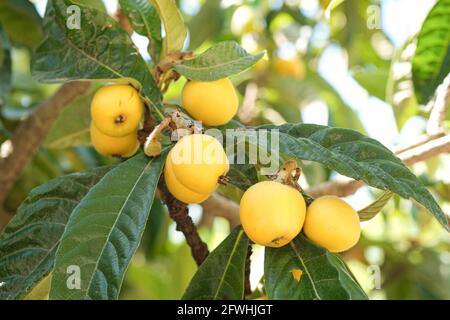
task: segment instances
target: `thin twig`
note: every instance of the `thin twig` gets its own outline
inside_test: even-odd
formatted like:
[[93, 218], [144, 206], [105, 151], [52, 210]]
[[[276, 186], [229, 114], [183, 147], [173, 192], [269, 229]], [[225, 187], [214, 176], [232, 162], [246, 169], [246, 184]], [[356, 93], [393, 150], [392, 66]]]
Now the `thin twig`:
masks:
[[441, 131], [433, 134], [428, 134], [417, 137], [413, 143], [412, 143], [401, 145], [396, 146], [393, 150], [394, 154], [399, 154], [411, 149], [415, 148], [435, 139], [445, 136], [445, 132]]

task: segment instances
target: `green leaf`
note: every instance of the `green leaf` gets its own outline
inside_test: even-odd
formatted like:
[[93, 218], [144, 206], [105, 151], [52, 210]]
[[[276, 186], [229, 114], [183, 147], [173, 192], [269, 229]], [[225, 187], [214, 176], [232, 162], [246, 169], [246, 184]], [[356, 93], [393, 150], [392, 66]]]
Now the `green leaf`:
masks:
[[[50, 299], [117, 299], [122, 283], [124, 274], [131, 259], [137, 248], [146, 224], [153, 201], [158, 181], [162, 171], [166, 152], [157, 157], [149, 159], [144, 154], [140, 154], [122, 163], [109, 172], [99, 183], [95, 185], [74, 210], [69, 220], [57, 253], [50, 294]], [[70, 280], [67, 271], [69, 266], [78, 266], [80, 271], [80, 289], [69, 289], [66, 282]]]
[[207, 258], [202, 264], [192, 279], [182, 299], [188, 300], [192, 299], [199, 300], [204, 300], [243, 299], [244, 295], [244, 278], [245, 264], [249, 241], [241, 227], [236, 227], [230, 234]]
[[120, 5], [123, 12], [127, 17], [133, 29], [139, 34], [145, 36], [150, 40], [149, 47], [149, 52], [153, 61], [158, 61], [162, 45], [161, 22], [158, 13], [154, 7], [150, 4], [149, 0], [119, 0]]
[[434, 6], [429, 13], [423, 24], [418, 36], [416, 51], [412, 63], [413, 78], [416, 96], [420, 103], [427, 103], [433, 95], [436, 89], [450, 72], [450, 25], [449, 21], [450, 11], [450, 0], [439, 0]]
[[228, 171], [227, 175], [230, 179], [230, 184], [231, 184], [244, 191], [246, 190], [254, 184], [258, 182], [257, 170], [256, 166], [252, 164], [247, 163], [245, 164], [232, 164], [229, 171]]
[[250, 67], [260, 60], [264, 55], [264, 51], [255, 55], [250, 54], [243, 49], [236, 41], [223, 41], [213, 46], [201, 54], [191, 59], [185, 60], [175, 66], [175, 70], [182, 75], [190, 79], [204, 81], [211, 81], [221, 79], [241, 72]]
[[0, 3], [0, 23], [3, 25], [4, 29], [12, 43], [16, 45], [23, 45], [33, 49], [38, 45], [42, 38], [43, 33], [42, 30], [42, 20], [36, 10], [34, 5], [29, 0], [2, 0]]
[[[264, 265], [265, 279], [265, 288], [269, 299], [285, 299], [308, 300], [336, 299], [355, 300], [367, 299], [366, 295], [348, 268], [338, 255], [333, 254], [325, 249], [314, 244], [300, 234], [292, 242], [280, 248], [265, 248], [265, 261]], [[295, 277], [296, 273], [301, 273], [300, 277]]]
[[[280, 133], [279, 138], [279, 147], [282, 154], [290, 157], [318, 162], [341, 174], [358, 180], [362, 180], [370, 186], [384, 190], [389, 190], [407, 199], [412, 198], [427, 208], [446, 229], [450, 230], [446, 216], [434, 198], [421, 182], [404, 164], [401, 160], [379, 142], [351, 129], [337, 128], [311, 124], [286, 124], [280, 126], [266, 125], [257, 128], [262, 129], [278, 129]], [[269, 133], [269, 143], [261, 147], [271, 146]]]
[[413, 116], [419, 114], [419, 106], [414, 91], [414, 86], [412, 78], [411, 63], [414, 51], [412, 47], [415, 47], [414, 40], [416, 38], [410, 38], [399, 48], [395, 52], [392, 59], [389, 76], [386, 86], [386, 102], [391, 105], [392, 105], [398, 128], [401, 129], [406, 122]]
[[85, 195], [103, 176], [111, 168], [107, 167], [101, 167], [89, 171], [67, 175], [50, 181], [32, 190], [0, 236], [0, 283], [6, 283], [0, 287], [0, 299], [16, 299], [21, 298], [27, 293], [51, 271], [54, 264], [55, 254], [70, 214], [77, 204]]
[[65, 107], [52, 126], [44, 142], [45, 147], [53, 149], [61, 149], [79, 145], [90, 145], [90, 104], [93, 96], [97, 88], [93, 88], [89, 93], [76, 99]]
[[4, 105], [4, 100], [6, 96], [10, 92], [11, 86], [11, 65], [12, 67], [11, 60], [11, 49], [9, 41], [7, 36], [1, 24], [0, 25], [0, 106]]
[[353, 73], [353, 77], [369, 94], [378, 98], [384, 101], [386, 97], [386, 84], [388, 80], [389, 76], [389, 69], [360, 69]]
[[377, 215], [384, 207], [392, 197], [393, 193], [389, 191], [385, 191], [372, 203], [366, 207], [360, 210], [358, 210], [358, 214], [360, 218], [361, 221], [366, 221], [371, 219]]
[[88, 7], [80, 6], [81, 29], [67, 29], [67, 8], [72, 5], [72, 1], [64, 0], [58, 1], [50, 0], [47, 5], [47, 9], [44, 21], [45, 40], [37, 49], [33, 57], [32, 68], [32, 73], [35, 78], [40, 81], [53, 83], [58, 82], [66, 82], [74, 80], [86, 80], [107, 81], [129, 83], [140, 90], [147, 103], [157, 107], [161, 102], [161, 94], [155, 84], [148, 67], [135, 48], [128, 34], [119, 26], [115, 20], [98, 10]]
[[71, 2], [77, 5], [86, 6], [93, 8], [103, 13], [107, 13], [106, 7], [105, 6], [102, 0], [71, 0]]
[[163, 23], [165, 32], [165, 36], [163, 46], [163, 53], [162, 57], [168, 54], [180, 52], [182, 50], [187, 33], [182, 16], [174, 0], [149, 0], [157, 10], [161, 19]]
[[[225, 20], [225, 11], [221, 9], [221, 0], [209, 0], [204, 3], [196, 16], [192, 17], [188, 24], [189, 34], [189, 47], [192, 51], [197, 48], [207, 40], [220, 33]], [[214, 19], [210, 18], [214, 15]]]

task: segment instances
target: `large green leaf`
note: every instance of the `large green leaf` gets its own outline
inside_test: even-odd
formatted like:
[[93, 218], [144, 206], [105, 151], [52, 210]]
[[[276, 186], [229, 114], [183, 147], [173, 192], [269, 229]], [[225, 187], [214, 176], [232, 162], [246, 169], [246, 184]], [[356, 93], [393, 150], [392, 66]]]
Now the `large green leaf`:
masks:
[[450, 24], [449, 20], [450, 14], [450, 0], [439, 0], [431, 10], [424, 22], [418, 36], [416, 52], [412, 62], [413, 79], [417, 98], [420, 103], [426, 103], [433, 95], [436, 89], [450, 72]]
[[42, 20], [32, 3], [27, 0], [2, 0], [0, 3], [0, 22], [3, 26], [11, 42], [16, 45], [24, 45], [33, 48], [38, 45], [42, 38]]
[[265, 250], [265, 287], [269, 299], [325, 300], [334, 299], [367, 299], [367, 296], [343, 261], [336, 255], [331, 253], [325, 249], [314, 244], [308, 240], [302, 235], [300, 235], [287, 245], [280, 248], [271, 248], [267, 247]]
[[90, 105], [94, 92], [98, 88], [93, 88], [89, 93], [76, 99], [65, 107], [52, 126], [44, 142], [44, 147], [55, 149], [60, 149], [78, 145], [90, 145]]
[[111, 168], [107, 167], [101, 167], [89, 171], [67, 175], [50, 181], [32, 190], [0, 236], [0, 283], [4, 283], [0, 288], [0, 299], [14, 299], [21, 298], [28, 292], [45, 276], [50, 273], [54, 264], [55, 254], [68, 219], [72, 211], [78, 203], [85, 195], [104, 175]]
[[162, 45], [161, 22], [158, 13], [148, 0], [119, 0], [120, 5], [122, 10], [128, 18], [133, 29], [139, 34], [145, 36], [149, 39], [149, 53], [154, 61], [158, 61]]
[[75, 80], [87, 80], [112, 81], [130, 83], [140, 90], [147, 102], [152, 105], [159, 105], [161, 101], [161, 95], [154, 82], [148, 67], [133, 45], [127, 32], [118, 26], [117, 22], [106, 14], [96, 9], [86, 6], [80, 6], [80, 29], [67, 29], [67, 8], [73, 3], [68, 0], [50, 0], [47, 5], [47, 9], [44, 22], [45, 39], [37, 49], [33, 57], [32, 68], [33, 76], [40, 81], [47, 82], [65, 82]]
[[[389, 190], [407, 199], [412, 198], [428, 209], [446, 229], [450, 230], [447, 218], [431, 194], [417, 177], [388, 149], [379, 142], [351, 129], [339, 128], [310, 124], [287, 124], [279, 126], [267, 125], [257, 128], [262, 129], [279, 129], [279, 151], [286, 156], [305, 160], [316, 161], [341, 174], [358, 180], [362, 180], [370, 186], [384, 190]], [[262, 147], [273, 147], [271, 143]]]
[[250, 54], [243, 49], [236, 41], [224, 41], [213, 46], [201, 54], [191, 59], [185, 60], [174, 67], [177, 72], [190, 79], [204, 81], [212, 81], [227, 77], [231, 75], [239, 73], [250, 67], [260, 60], [264, 56], [264, 52], [254, 55]]
[[0, 106], [4, 105], [4, 99], [9, 92], [11, 88], [11, 50], [9, 41], [7, 36], [1, 24], [0, 25]]
[[[74, 210], [69, 220], [56, 255], [55, 267], [53, 273], [50, 299], [117, 299], [122, 283], [124, 274], [133, 255], [137, 248], [146, 224], [153, 201], [158, 181], [162, 171], [166, 152], [157, 157], [149, 159], [144, 154], [140, 154], [119, 165], [109, 172], [99, 183], [95, 185]], [[69, 275], [67, 271], [70, 266], [78, 266], [80, 273], [80, 289], [68, 289], [67, 283]]]
[[182, 299], [211, 300], [236, 299], [243, 299], [244, 295], [244, 278], [245, 264], [249, 241], [242, 228], [237, 227], [207, 258], [202, 264], [192, 279]]
[[163, 46], [163, 57], [168, 54], [176, 53], [182, 50], [187, 33], [184, 23], [183, 19], [180, 12], [177, 7], [175, 0], [149, 0], [157, 10], [162, 21], [164, 25], [165, 35]]

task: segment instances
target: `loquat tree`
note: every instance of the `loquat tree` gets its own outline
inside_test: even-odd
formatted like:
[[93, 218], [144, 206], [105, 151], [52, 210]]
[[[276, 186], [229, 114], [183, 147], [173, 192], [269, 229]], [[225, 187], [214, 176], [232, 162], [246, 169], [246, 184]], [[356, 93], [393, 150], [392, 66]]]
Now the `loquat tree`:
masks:
[[[216, 30], [229, 29], [227, 10], [240, 10], [244, 7], [223, 9], [219, 0], [204, 1], [199, 12], [186, 24], [175, 0], [119, 0], [117, 15], [109, 16], [102, 1], [48, 0], [42, 20], [29, 1], [6, 1], [0, 4], [0, 98], [2, 107], [24, 99], [14, 81], [12, 48], [26, 47], [31, 56], [30, 68], [36, 97], [40, 104], [18, 120], [1, 117], [2, 145], [0, 152], [0, 202], [4, 227], [0, 236], [0, 299], [46, 298], [55, 299], [119, 299], [128, 286], [123, 282], [133, 258], [159, 235], [166, 213], [183, 235], [198, 268], [183, 289], [182, 299], [365, 299], [369, 297], [347, 264], [345, 253], [366, 240], [361, 234], [360, 222], [375, 218], [391, 200], [410, 199], [450, 232], [448, 217], [441, 208], [435, 186], [412, 172], [407, 166], [449, 152], [450, 142], [444, 119], [449, 101], [448, 81], [450, 49], [449, 0], [437, 0], [413, 41], [417, 47], [409, 59], [401, 51], [395, 59], [407, 59], [413, 68], [408, 79], [387, 78], [391, 62], [379, 57], [361, 31], [357, 26], [329, 36], [331, 41], [347, 46], [352, 65], [376, 65], [378, 69], [360, 69], [354, 76], [370, 94], [386, 101], [401, 89], [400, 81], [410, 83], [412, 95], [394, 110], [400, 125], [415, 112], [430, 120], [431, 128], [425, 137], [395, 152], [367, 135], [357, 115], [320, 75], [316, 63], [324, 49], [310, 43], [287, 59], [277, 52], [275, 30], [279, 24], [314, 27], [324, 23], [333, 25], [333, 16], [366, 11], [368, 1], [320, 1], [320, 18], [307, 17], [293, 4], [271, 9], [267, 1], [248, 1], [251, 14], [264, 16], [264, 20], [253, 17], [241, 24], [241, 34], [253, 35], [253, 46], [243, 46], [244, 38]], [[190, 214], [194, 203], [203, 206], [203, 217], [209, 212], [227, 218], [231, 226], [229, 234], [210, 252]], [[302, 121], [298, 102], [324, 100], [333, 115], [327, 126]], [[343, 199], [363, 186], [372, 188], [376, 198], [360, 210]], [[252, 254], [255, 248], [264, 248], [263, 276], [257, 285], [250, 284]], [[41, 178], [36, 173], [51, 158], [53, 175]], [[133, 41], [146, 37], [146, 60]], [[19, 176], [32, 185], [20, 192]], [[266, 111], [271, 110], [283, 121], [272, 121]], [[420, 104], [431, 106], [429, 112], [417, 111]], [[333, 180], [337, 174], [348, 178]], [[201, 26], [209, 16], [210, 24]]]

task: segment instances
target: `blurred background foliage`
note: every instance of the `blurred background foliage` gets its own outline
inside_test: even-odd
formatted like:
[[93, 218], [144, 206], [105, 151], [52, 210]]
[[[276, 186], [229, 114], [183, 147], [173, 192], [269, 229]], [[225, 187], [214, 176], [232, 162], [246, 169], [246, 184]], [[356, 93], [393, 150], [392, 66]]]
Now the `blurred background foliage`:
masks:
[[[389, 147], [412, 142], [424, 132], [430, 111], [428, 106], [419, 105], [414, 95], [411, 77], [411, 62], [416, 36], [422, 22], [435, 1], [409, 0], [345, 0], [334, 9], [328, 19], [325, 10], [330, 0], [178, 0], [190, 33], [185, 49], [201, 52], [217, 41], [236, 40], [249, 52], [267, 51], [266, 57], [254, 67], [232, 79], [240, 93], [241, 107], [237, 117], [246, 125], [293, 122], [309, 122], [355, 129], [379, 140]], [[422, 208], [395, 196], [376, 218], [363, 224], [363, 235], [359, 244], [343, 256], [371, 298], [382, 299], [450, 299], [450, 239], [444, 229]], [[0, 158], [8, 153], [8, 140], [14, 130], [33, 109], [56, 90], [59, 86], [36, 83], [30, 76], [30, 57], [43, 36], [41, 22], [47, 1], [5, 0], [0, 3], [0, 22], [9, 40], [1, 43], [3, 48], [11, 48], [12, 72], [12, 80], [10, 88], [0, 88]], [[157, 201], [152, 209], [151, 217], [141, 245], [128, 270], [121, 295], [122, 299], [176, 299], [181, 296], [195, 271], [196, 267], [181, 233], [177, 232], [161, 202]], [[87, 96], [81, 97], [68, 106], [50, 132], [46, 141], [21, 176], [6, 202], [7, 209], [14, 212], [32, 188], [60, 175], [118, 161], [100, 156], [89, 146], [89, 134], [76, 131], [79, 123], [88, 121], [91, 90]], [[412, 169], [428, 186], [448, 214], [450, 206], [450, 155], [442, 155], [429, 161], [415, 165]], [[229, 224], [225, 219], [202, 216], [201, 206], [191, 206], [191, 214], [200, 227], [201, 236], [212, 250], [230, 232]], [[311, 186], [333, 178], [337, 175], [317, 164], [304, 163], [303, 187]], [[356, 207], [362, 207], [377, 197], [378, 192], [366, 187], [346, 199]], [[255, 248], [252, 260], [252, 286], [257, 287], [262, 274], [262, 248]], [[171, 86], [165, 97], [166, 102], [180, 103], [181, 79]], [[134, 33], [131, 38], [149, 63], [146, 39]], [[238, 202], [241, 192], [228, 185], [219, 191]], [[68, 130], [68, 141], [54, 141], [51, 134], [57, 130]], [[118, 11], [117, 0], [106, 0], [105, 7], [112, 16]], [[374, 286], [374, 274], [379, 268], [381, 276], [380, 286]]]

